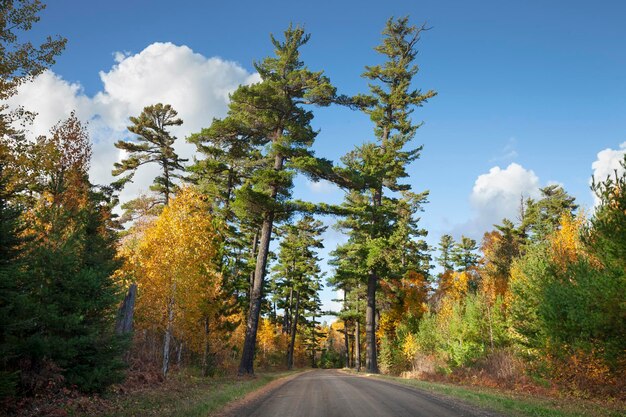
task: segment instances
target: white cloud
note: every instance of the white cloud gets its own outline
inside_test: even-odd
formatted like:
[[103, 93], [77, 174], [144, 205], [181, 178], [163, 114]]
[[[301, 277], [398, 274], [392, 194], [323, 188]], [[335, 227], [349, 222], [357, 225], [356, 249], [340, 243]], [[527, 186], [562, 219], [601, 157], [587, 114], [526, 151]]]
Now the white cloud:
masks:
[[516, 163], [511, 163], [507, 168], [503, 169], [497, 166], [490, 169], [488, 173], [479, 175], [474, 184], [470, 197], [470, 202], [474, 215], [469, 221], [456, 227], [453, 234], [458, 235], [463, 234], [479, 240], [483, 233], [492, 229], [494, 224], [498, 224], [505, 218], [515, 221], [518, 216], [521, 198], [537, 198], [540, 194], [539, 189], [540, 185], [538, 177], [532, 170], [528, 170]]
[[[86, 96], [80, 84], [68, 82], [48, 70], [31, 83], [22, 86], [18, 94], [9, 101], [10, 106], [22, 106], [39, 114], [30, 129], [33, 136], [44, 134], [58, 121], [67, 118], [73, 109], [80, 119], [89, 122], [89, 131], [94, 147], [94, 156], [90, 174], [94, 183], [109, 183], [112, 179], [110, 173], [113, 163], [121, 159], [120, 152], [113, 145], [117, 140], [130, 137], [126, 130], [129, 116], [139, 115], [143, 107], [160, 102], [171, 104], [185, 123], [181, 126], [173, 128], [172, 133], [179, 138], [175, 146], [180, 157], [191, 158], [195, 148], [184, 141], [185, 137], [209, 125], [214, 117], [224, 117], [227, 107], [228, 97], [239, 85], [259, 81], [258, 74], [251, 74], [238, 64], [215, 57], [207, 58], [194, 52], [186, 46], [178, 46], [171, 43], [153, 43], [137, 54], [118, 52], [113, 54], [114, 64], [109, 71], [100, 71], [102, 89], [92, 97]], [[147, 189], [159, 168], [146, 166], [141, 168], [135, 177], [135, 182], [126, 189], [121, 197], [126, 200]]]
[[[598, 152], [596, 161], [592, 162], [593, 178], [597, 181], [604, 181], [608, 176], [613, 176], [615, 171], [622, 174], [623, 170], [619, 162], [623, 161], [626, 152], [626, 141], [619, 146], [619, 149], [616, 150], [608, 148]], [[594, 194], [594, 202], [596, 206], [599, 202], [599, 199]]]

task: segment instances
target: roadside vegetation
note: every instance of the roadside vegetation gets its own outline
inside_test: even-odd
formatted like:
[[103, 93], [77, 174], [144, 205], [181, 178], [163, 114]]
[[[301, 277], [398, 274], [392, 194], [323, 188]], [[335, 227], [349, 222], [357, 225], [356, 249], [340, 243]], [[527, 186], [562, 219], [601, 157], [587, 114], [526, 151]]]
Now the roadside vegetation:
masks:
[[387, 376], [380, 376], [382, 378], [430, 392], [440, 396], [450, 397], [453, 401], [459, 400], [475, 406], [495, 411], [507, 416], [534, 417], [623, 417], [625, 410], [623, 403], [598, 400], [588, 400], [564, 396], [557, 394], [519, 392], [481, 386], [462, 385], [455, 385], [450, 383], [436, 382]]

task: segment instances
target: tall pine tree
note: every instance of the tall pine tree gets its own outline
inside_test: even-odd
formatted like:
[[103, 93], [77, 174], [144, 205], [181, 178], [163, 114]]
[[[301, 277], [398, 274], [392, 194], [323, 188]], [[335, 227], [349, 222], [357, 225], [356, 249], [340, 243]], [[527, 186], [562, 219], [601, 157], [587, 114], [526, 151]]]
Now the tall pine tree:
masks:
[[[402, 198], [409, 206], [418, 207], [426, 195], [410, 193], [410, 185], [400, 183], [400, 179], [408, 177], [406, 169], [409, 164], [418, 158], [422, 147], [407, 148], [420, 125], [413, 123], [410, 117], [415, 107], [419, 107], [437, 94], [433, 91], [423, 92], [410, 86], [419, 69], [414, 63], [417, 53], [416, 46], [421, 34], [427, 28], [411, 26], [407, 17], [396, 19], [389, 19], [383, 33], [383, 43], [374, 49], [387, 59], [382, 65], [367, 66], [363, 76], [370, 81], [370, 94], [357, 97], [357, 101], [363, 105], [363, 109], [373, 122], [376, 141], [364, 144], [344, 157], [343, 162], [349, 170], [356, 172], [363, 182], [360, 189], [350, 194], [345, 204], [346, 208], [358, 214], [358, 220], [352, 221], [365, 235], [366, 259], [368, 270], [366, 320], [366, 367], [369, 372], [378, 373], [376, 341], [376, 293], [379, 279], [388, 272], [387, 251], [390, 247], [389, 239], [394, 233], [394, 226], [399, 215], [398, 204]], [[345, 222], [344, 227], [353, 227]]]
[[250, 307], [248, 313], [245, 339], [238, 374], [253, 374], [253, 363], [269, 247], [274, 223], [289, 216], [285, 204], [290, 199], [293, 179], [297, 169], [292, 162], [297, 158], [312, 157], [311, 147], [317, 134], [310, 125], [313, 115], [311, 111], [304, 109], [305, 105], [329, 105], [335, 97], [335, 89], [321, 72], [311, 72], [300, 59], [300, 48], [310, 40], [301, 27], [290, 27], [284, 33], [284, 42], [272, 37], [276, 55], [254, 65], [262, 80], [257, 84], [241, 86], [232, 94], [227, 118], [214, 121], [211, 135], [213, 139], [219, 138], [225, 148], [232, 148], [236, 142], [245, 141], [257, 151], [258, 163], [235, 193], [232, 210], [240, 217], [254, 219], [260, 226], [254, 274], [250, 294]]

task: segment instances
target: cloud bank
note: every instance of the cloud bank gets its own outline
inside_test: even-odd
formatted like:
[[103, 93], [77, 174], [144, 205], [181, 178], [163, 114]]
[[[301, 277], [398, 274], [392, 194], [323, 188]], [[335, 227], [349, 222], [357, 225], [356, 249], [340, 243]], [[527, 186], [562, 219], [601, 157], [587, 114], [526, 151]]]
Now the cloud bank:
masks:
[[[99, 73], [103, 88], [92, 97], [87, 96], [79, 83], [70, 83], [51, 71], [44, 72], [31, 83], [21, 86], [17, 95], [11, 98], [8, 103], [11, 107], [22, 106], [38, 114], [35, 121], [29, 130], [33, 137], [47, 133], [55, 123], [68, 117], [73, 109], [81, 120], [90, 122], [88, 128], [93, 145], [93, 159], [90, 174], [93, 183], [111, 183], [112, 177], [110, 173], [114, 163], [123, 157], [113, 144], [120, 139], [126, 139], [131, 136], [126, 130], [129, 116], [138, 116], [145, 106], [160, 102], [171, 104], [185, 123], [171, 130], [179, 139], [174, 147], [182, 157], [191, 158], [195, 147], [185, 142], [185, 137], [209, 125], [214, 117], [223, 117], [226, 112], [229, 94], [240, 85], [259, 81], [258, 74], [252, 74], [236, 63], [216, 57], [208, 58], [194, 52], [188, 46], [178, 46], [171, 43], [153, 43], [137, 54], [115, 53], [115, 62], [111, 69]], [[120, 197], [125, 201], [136, 196], [139, 192], [148, 188], [157, 172], [158, 167], [144, 166], [138, 171], [133, 184], [128, 185]]]

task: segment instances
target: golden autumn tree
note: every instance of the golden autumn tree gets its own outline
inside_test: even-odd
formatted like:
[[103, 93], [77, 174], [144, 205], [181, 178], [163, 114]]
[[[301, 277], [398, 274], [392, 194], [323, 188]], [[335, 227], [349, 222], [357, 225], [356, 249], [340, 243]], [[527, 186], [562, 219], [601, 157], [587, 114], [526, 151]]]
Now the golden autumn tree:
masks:
[[218, 227], [209, 214], [209, 203], [199, 194], [191, 188], [185, 188], [177, 195], [154, 222], [147, 227], [127, 258], [122, 275], [133, 275], [138, 285], [137, 311], [139, 328], [147, 329], [164, 334], [162, 369], [164, 376], [168, 371], [173, 340], [177, 340], [179, 355], [183, 347], [201, 356], [204, 373], [209, 372], [211, 353], [210, 345], [220, 340], [220, 335], [214, 333], [219, 331], [219, 321], [226, 319], [220, 316], [220, 306], [225, 297], [221, 290], [221, 277], [215, 264], [219, 248]]

